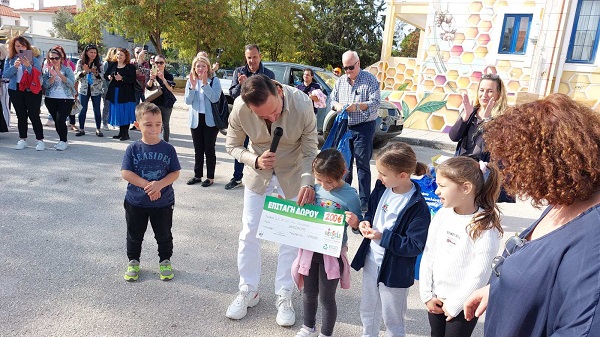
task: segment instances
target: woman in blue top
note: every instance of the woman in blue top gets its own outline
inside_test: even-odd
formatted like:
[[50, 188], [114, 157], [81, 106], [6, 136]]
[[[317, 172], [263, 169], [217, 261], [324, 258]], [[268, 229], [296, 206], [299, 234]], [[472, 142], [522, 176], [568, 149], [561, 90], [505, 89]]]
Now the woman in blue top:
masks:
[[539, 219], [521, 234], [508, 239], [503, 255], [495, 258], [492, 263], [491, 284], [476, 291], [465, 303], [465, 319], [481, 316], [486, 309], [485, 336], [503, 337], [584, 336], [600, 336], [600, 114], [562, 94], [557, 93], [540, 100], [510, 109], [487, 125], [484, 138], [493, 159], [502, 161], [507, 179], [504, 187], [521, 198], [530, 198], [535, 206], [549, 205]]
[[[27, 141], [28, 117], [31, 122], [37, 140], [36, 147], [37, 151], [45, 150], [43, 128], [40, 117], [40, 111], [42, 95], [41, 86], [42, 78], [42, 70], [40, 62], [32, 53], [26, 53], [26, 51], [32, 51], [32, 47], [28, 40], [22, 36], [18, 36], [8, 41], [9, 56], [5, 61], [2, 77], [9, 80], [8, 88], [8, 92], [11, 102], [15, 109], [18, 121], [19, 140], [15, 149], [20, 150], [27, 147]], [[26, 71], [29, 75], [35, 73], [37, 78], [33, 81], [41, 87], [30, 87], [23, 90], [19, 88], [20, 83]]]
[[75, 90], [74, 87], [74, 74], [70, 67], [63, 64], [62, 54], [57, 49], [51, 49], [47, 55], [47, 61], [48, 67], [44, 70], [43, 77], [43, 85], [46, 92], [45, 99], [45, 104], [50, 114], [55, 122], [55, 127], [60, 139], [59, 143], [54, 147], [59, 151], [64, 151], [67, 147], [67, 134], [66, 119], [70, 114], [74, 101]]
[[[184, 98], [186, 104], [190, 106], [189, 113], [189, 124], [194, 147], [195, 156], [194, 175], [186, 184], [191, 185], [196, 184], [201, 182], [201, 186], [208, 187], [214, 183], [214, 175], [216, 164], [215, 143], [219, 131], [215, 124], [213, 116], [211, 103], [217, 103], [221, 94], [221, 85], [219, 79], [215, 77], [208, 58], [201, 56], [193, 60], [191, 71], [186, 85]], [[202, 182], [204, 161], [206, 155], [207, 179]]]

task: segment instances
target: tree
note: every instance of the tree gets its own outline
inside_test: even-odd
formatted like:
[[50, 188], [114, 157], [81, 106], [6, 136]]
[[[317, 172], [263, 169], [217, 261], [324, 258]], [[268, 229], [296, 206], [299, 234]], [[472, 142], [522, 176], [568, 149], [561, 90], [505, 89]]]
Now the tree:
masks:
[[[226, 47], [228, 50], [232, 44], [238, 44], [240, 31], [237, 28], [235, 21], [231, 16], [229, 12], [229, 0], [181, 0], [179, 9], [171, 14], [176, 17], [176, 24], [172, 27], [166, 28], [164, 36], [165, 44], [169, 47], [176, 48], [179, 52], [179, 57], [191, 60], [199, 51], [203, 50], [208, 52], [210, 56], [214, 56], [214, 49]], [[227, 53], [223, 56], [232, 56]]]
[[[101, 31], [100, 27], [104, 27], [110, 32], [116, 33], [132, 39], [136, 42], [141, 44], [149, 40], [153, 45], [158, 53], [162, 53], [162, 33], [170, 28], [175, 28], [177, 25], [176, 16], [172, 14], [181, 8], [181, 1], [173, 0], [85, 0], [85, 10], [78, 14], [75, 21], [76, 31], [81, 33], [86, 30], [90, 31], [88, 38], [92, 36], [96, 37], [97, 32]], [[95, 29], [90, 26], [97, 25], [100, 26]]]
[[105, 13], [102, 12], [103, 8], [96, 0], [84, 0], [83, 5], [84, 9], [76, 14], [73, 22], [67, 25], [68, 29], [77, 33], [80, 37], [79, 42], [83, 44], [91, 43], [99, 45], [102, 40], [102, 28], [107, 24]]
[[66, 39], [78, 41], [82, 38], [77, 33], [70, 30], [68, 26], [74, 22], [73, 15], [65, 9], [60, 9], [55, 15], [52, 20], [52, 24], [53, 28], [49, 30], [50, 36]]
[[398, 56], [403, 57], [417, 57], [418, 49], [419, 45], [420, 33], [421, 31], [418, 29], [416, 29], [407, 35], [406, 35], [400, 44], [401, 49]]
[[311, 39], [312, 49], [319, 51], [315, 53], [305, 54], [309, 63], [325, 67], [341, 63], [341, 56], [343, 52], [349, 49], [357, 51], [361, 59], [361, 64], [365, 66], [378, 61], [381, 47], [381, 39], [383, 27], [383, 21], [379, 14], [383, 11], [383, 0], [356, 0], [352, 1], [332, 0], [313, 0], [310, 13], [311, 19], [305, 39]]

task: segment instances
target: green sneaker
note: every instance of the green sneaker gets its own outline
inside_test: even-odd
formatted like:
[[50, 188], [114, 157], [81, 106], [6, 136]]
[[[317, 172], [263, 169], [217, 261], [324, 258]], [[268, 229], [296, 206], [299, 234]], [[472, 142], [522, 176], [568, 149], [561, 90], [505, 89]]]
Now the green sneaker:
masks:
[[140, 265], [139, 261], [135, 260], [130, 260], [127, 266], [127, 270], [124, 276], [125, 280], [130, 282], [137, 281], [139, 276], [140, 266]]
[[170, 260], [166, 259], [159, 263], [160, 273], [160, 279], [164, 281], [167, 281], [173, 279], [174, 275], [171, 264]]

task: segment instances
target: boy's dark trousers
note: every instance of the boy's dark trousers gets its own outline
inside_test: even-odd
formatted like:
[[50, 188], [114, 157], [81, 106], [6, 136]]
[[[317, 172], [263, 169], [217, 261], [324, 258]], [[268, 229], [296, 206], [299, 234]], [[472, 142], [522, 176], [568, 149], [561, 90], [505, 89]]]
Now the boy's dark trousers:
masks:
[[160, 208], [147, 208], [137, 207], [125, 201], [124, 204], [127, 227], [127, 255], [129, 260], [140, 260], [142, 244], [149, 219], [153, 229], [158, 246], [159, 262], [171, 258], [173, 250], [173, 239], [171, 231], [174, 205], [171, 205]]

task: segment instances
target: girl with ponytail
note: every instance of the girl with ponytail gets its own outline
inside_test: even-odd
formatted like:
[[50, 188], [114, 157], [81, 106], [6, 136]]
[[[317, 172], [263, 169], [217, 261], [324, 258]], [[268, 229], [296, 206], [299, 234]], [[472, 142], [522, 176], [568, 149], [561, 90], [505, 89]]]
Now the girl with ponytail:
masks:
[[500, 214], [496, 201], [500, 192], [501, 177], [497, 166], [491, 163], [478, 162], [468, 157], [454, 157], [440, 164], [436, 171], [437, 193], [444, 207], [437, 212], [431, 223], [420, 267], [420, 299], [426, 304], [431, 328], [431, 336], [471, 336], [477, 320], [465, 321], [463, 304], [472, 292], [487, 284], [491, 273], [491, 263], [498, 251], [503, 230], [500, 224]]

